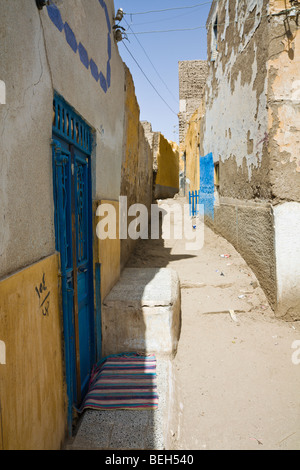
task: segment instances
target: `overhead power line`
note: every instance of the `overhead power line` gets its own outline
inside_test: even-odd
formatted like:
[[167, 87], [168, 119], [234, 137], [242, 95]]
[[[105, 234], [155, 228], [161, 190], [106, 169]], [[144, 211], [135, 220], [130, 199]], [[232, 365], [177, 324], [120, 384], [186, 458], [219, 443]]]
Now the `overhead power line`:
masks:
[[124, 42], [122, 42], [122, 43], [134, 61], [146, 79], [151, 86], [160, 98], [165, 104], [172, 113], [178, 117], [178, 115], [171, 107], [167, 102], [161, 95], [153, 84], [150, 80], [147, 75], [143, 70], [131, 52]]
[[[165, 104], [172, 113], [178, 118], [178, 115], [171, 107], [167, 102], [161, 95], [153, 84], [148, 77], [146, 73], [145, 73], [140, 65], [124, 42], [122, 42], [122, 43], [142, 73], [148, 82], [160, 98]], [[188, 124], [191, 122], [197, 122], [200, 120], [192, 121], [185, 120], [181, 122]]]
[[[134, 33], [137, 35], [148, 34], [161, 33], [178, 32], [193, 31], [201, 29], [206, 29], [205, 25], [195, 27], [191, 28], [180, 28], [176, 29], [160, 30], [154, 30], [138, 32]], [[230, 22], [224, 23], [218, 23], [218, 26], [224, 26], [235, 23], [237, 22], [235, 20]], [[243, 21], [252, 21], [256, 17], [254, 16], [247, 18]], [[271, 17], [269, 13], [265, 15], [261, 15], [260, 18]], [[131, 33], [126, 33], [129, 34], [133, 34]]]
[[176, 7], [158, 10], [154, 10], [141, 12], [127, 13], [127, 12], [124, 14], [131, 15], [141, 15], [153, 13], [158, 13], [163, 12], [176, 10], [191, 9], [204, 5], [210, 4], [213, 2], [211, 1], [207, 1], [209, 2], [204, 2], [190, 6]]
[[[160, 33], [177, 32], [192, 31], [202, 29], [206, 29], [206, 26], [197, 26], [199, 27], [189, 28], [176, 29], [162, 30], [158, 30], [139, 32], [134, 33], [137, 35], [147, 34]], [[126, 33], [129, 34], [134, 34], [132, 33]]]
[[[171, 13], [168, 17], [163, 16], [158, 19], [150, 21], [136, 22], [133, 23], [134, 26], [140, 26], [145, 25], [156, 24], [164, 22], [165, 23], [171, 21], [173, 21], [179, 18], [183, 18], [188, 16], [195, 15], [201, 8], [202, 7], [197, 7], [197, 8], [193, 10], [189, 10], [186, 12], [180, 12], [180, 14], [172, 15], [171, 17]], [[132, 16], [130, 20], [133, 20]]]
[[176, 103], [178, 103], [178, 99], [177, 99], [169, 88], [153, 63], [145, 49], [136, 35], [131, 26], [131, 24], [130, 26], [124, 17], [124, 19], [128, 26], [131, 30], [134, 35], [136, 39], [149, 61], [159, 78], [166, 88]]

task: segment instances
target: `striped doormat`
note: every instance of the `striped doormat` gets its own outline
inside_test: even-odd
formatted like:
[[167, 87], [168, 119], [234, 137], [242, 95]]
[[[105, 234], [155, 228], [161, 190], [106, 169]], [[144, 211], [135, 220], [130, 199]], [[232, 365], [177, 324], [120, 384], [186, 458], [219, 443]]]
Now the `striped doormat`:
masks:
[[158, 399], [156, 375], [156, 358], [154, 355], [148, 356], [144, 356], [134, 353], [129, 353], [106, 357], [93, 371], [88, 392], [79, 411], [82, 412], [87, 408], [98, 410], [125, 409], [156, 409], [158, 406]]

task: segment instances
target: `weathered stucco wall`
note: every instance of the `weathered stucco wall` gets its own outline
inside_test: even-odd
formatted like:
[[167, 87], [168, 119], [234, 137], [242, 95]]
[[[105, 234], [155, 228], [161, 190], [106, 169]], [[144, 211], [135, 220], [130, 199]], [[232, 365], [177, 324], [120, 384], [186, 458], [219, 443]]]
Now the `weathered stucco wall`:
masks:
[[[212, 224], [215, 230], [225, 236], [239, 251], [257, 275], [272, 304], [276, 304], [276, 272], [274, 248], [273, 217], [269, 202], [271, 194], [269, 167], [267, 94], [268, 90], [268, 70], [267, 66], [269, 33], [268, 26], [268, 0], [253, 0], [246, 2], [221, 0], [213, 3], [208, 21], [208, 57], [210, 65], [205, 95], [205, 114], [200, 125], [200, 152], [202, 156], [212, 152], [215, 163], [219, 163], [219, 179], [218, 196], [219, 204], [215, 205], [214, 220]], [[213, 29], [216, 19], [218, 24], [216, 43]]]
[[53, 96], [54, 89], [87, 121], [94, 131], [94, 147], [92, 159], [93, 188], [93, 200], [105, 198], [117, 200], [120, 193], [124, 111], [124, 69], [112, 32], [114, 5], [112, 0], [101, 2], [94, 0], [88, 2], [65, 0], [52, 18], [45, 7], [40, 13], [34, 1], [21, 0], [17, 3], [0, 0], [0, 12], [1, 22], [0, 75], [6, 86], [6, 105], [0, 107], [1, 130], [0, 223], [0, 278], [55, 252], [55, 240], [53, 216], [52, 161], [52, 151], [51, 147]]
[[299, 200], [299, 175], [300, 169], [299, 138], [299, 70], [299, 31], [294, 20], [285, 21], [285, 15], [277, 16], [267, 16], [287, 8], [283, 0], [240, 2], [223, 0], [218, 3], [214, 2], [208, 22], [208, 58], [212, 58], [211, 43], [213, 20], [218, 17], [218, 50], [215, 61], [211, 62], [205, 98], [207, 106], [205, 118], [203, 122], [203, 152], [213, 151], [215, 161], [220, 161], [220, 195], [227, 197], [268, 200], [275, 198]]
[[217, 4], [213, 2], [216, 10], [212, 12], [208, 30], [208, 57], [210, 61], [212, 56], [211, 43], [212, 29], [216, 16], [219, 20], [217, 45], [218, 51], [215, 61], [210, 62], [210, 66], [205, 95], [206, 111], [203, 123], [202, 155], [213, 151], [214, 160], [220, 162], [220, 196], [244, 199], [267, 199], [270, 195], [268, 168], [267, 136], [268, 131], [267, 98], [268, 20], [266, 16], [268, 9], [268, 1], [254, 0], [247, 2], [243, 2], [223, 0]]
[[164, 198], [173, 197], [178, 192], [179, 184], [179, 175], [181, 162], [179, 158], [179, 145], [175, 142], [166, 140], [164, 136], [159, 132], [154, 132], [150, 123], [144, 120], [141, 124], [142, 124], [146, 138], [151, 148], [153, 164], [153, 198]]
[[269, 79], [268, 95], [269, 111], [269, 139], [270, 161], [270, 179], [272, 191], [272, 196], [276, 201], [289, 200], [300, 202], [300, 78], [299, 74], [300, 66], [300, 31], [294, 19], [285, 15], [274, 16], [287, 8], [285, 0], [271, 0], [270, 4], [271, 22], [270, 26], [269, 57], [268, 67]]
[[[299, 243], [295, 236], [297, 224], [294, 218], [299, 209], [287, 203], [299, 204], [299, 175], [300, 171], [299, 144], [299, 65], [299, 30], [294, 19], [281, 12], [291, 6], [280, 0], [252, 0], [248, 2], [223, 0], [213, 2], [207, 23], [208, 33], [208, 54], [209, 72], [203, 101], [190, 121], [185, 141], [186, 161], [186, 173], [191, 189], [199, 189], [197, 148], [200, 144], [200, 155], [213, 154], [214, 162], [219, 164], [219, 185], [217, 189], [214, 214], [214, 220], [208, 219], [208, 223], [231, 242], [239, 251], [257, 275], [271, 303], [278, 315], [294, 318], [299, 308], [299, 293], [294, 284], [294, 262], [289, 251], [284, 247], [282, 226], [285, 220], [289, 222], [291, 236], [286, 237], [293, 245], [294, 256], [298, 259]], [[217, 21], [217, 35], [214, 28]], [[200, 118], [199, 126], [195, 121]]]
[[277, 289], [277, 313], [289, 320], [300, 319], [300, 288], [299, 284], [300, 248], [299, 226], [300, 214], [300, 79], [299, 75], [300, 65], [300, 31], [294, 18], [281, 13], [291, 5], [282, 0], [270, 0], [270, 12], [272, 13], [270, 31], [269, 60], [268, 64], [269, 76], [269, 140], [270, 162], [270, 179], [274, 209], [275, 249], [276, 257]]
[[154, 134], [153, 145], [154, 176], [154, 198], [159, 199], [172, 198], [179, 190], [179, 153], [178, 149], [174, 147], [174, 144], [166, 139], [162, 134], [158, 132]]
[[[88, 123], [94, 131], [94, 141], [95, 147], [92, 161], [93, 167], [93, 199], [118, 199], [120, 190], [123, 137], [124, 103], [124, 69], [112, 31], [114, 12], [114, 4], [112, 0], [101, 2], [94, 0], [87, 2], [79, 0], [75, 3], [71, 0], [66, 0], [60, 7], [62, 22], [67, 22], [75, 37], [69, 36], [63, 31], [61, 32], [51, 20], [45, 8], [40, 14], [44, 35], [53, 88], [65, 98]], [[87, 53], [89, 63], [85, 67], [86, 57]], [[105, 4], [106, 8], [102, 7], [101, 3]]]
[[[218, 204], [215, 205], [214, 220], [207, 220], [211, 226], [233, 243], [257, 275], [272, 305], [278, 314], [283, 316], [292, 311], [295, 319], [299, 296], [292, 280], [293, 272], [279, 267], [283, 263], [278, 260], [287, 252], [283, 246], [280, 252], [277, 236], [282, 240], [281, 220], [289, 220], [291, 224], [291, 233], [295, 234], [297, 224], [292, 224], [288, 214], [290, 207], [281, 208], [276, 206], [289, 201], [299, 202], [299, 56], [299, 33], [294, 20], [278, 13], [291, 6], [280, 0], [252, 0], [248, 2], [223, 0], [213, 2], [207, 23], [208, 31], [208, 51], [209, 71], [204, 98], [205, 112], [198, 128], [201, 156], [213, 152], [214, 162], [219, 164]], [[192, 159], [197, 140], [195, 136], [196, 130], [191, 122], [186, 145], [188, 158], [187, 167], [193, 167]], [[295, 257], [299, 250], [299, 242], [293, 241]], [[297, 307], [291, 310], [291, 298]], [[217, 36], [213, 29], [217, 20]], [[290, 267], [295, 266], [290, 259]], [[298, 212], [294, 207], [293, 214]]]
[[56, 450], [60, 448], [64, 441], [66, 430], [66, 393], [64, 381], [62, 342], [62, 323], [58, 279], [59, 259], [56, 254], [0, 282], [0, 339], [5, 345], [5, 363], [0, 365], [0, 450]]
[[[133, 204], [138, 203], [143, 204], [149, 209], [152, 201], [153, 155], [149, 144], [145, 134], [143, 126], [140, 122], [140, 111], [135, 92], [134, 83], [130, 72], [127, 66], [125, 66], [125, 108], [124, 131], [124, 138], [123, 155], [121, 175], [121, 189], [120, 194], [127, 197], [127, 208], [122, 206], [121, 211], [127, 211], [123, 215], [127, 228], [137, 216], [132, 216], [128, 215], [128, 210]], [[121, 270], [124, 267], [137, 242], [128, 236], [121, 239]]]
[[151, 149], [152, 151], [153, 146], [153, 142], [154, 132], [152, 129], [152, 124], [146, 121], [141, 121], [141, 123], [143, 127], [145, 135], [146, 138], [148, 142]]
[[[0, 182], [0, 340], [6, 344], [6, 366], [2, 365], [3, 350], [0, 357], [1, 407], [0, 446], [11, 449], [58, 449], [63, 439], [67, 423], [65, 403], [62, 325], [60, 321], [61, 306], [58, 258], [55, 254], [54, 212], [51, 146], [54, 90], [60, 94], [90, 126], [93, 132], [92, 173], [92, 194], [94, 205], [103, 200], [119, 201], [124, 134], [125, 96], [125, 71], [113, 35], [114, 4], [112, 0], [65, 1], [57, 8], [38, 10], [34, 0], [14, 2], [0, 0], [0, 76], [6, 86], [6, 104], [0, 106], [1, 137]], [[120, 240], [100, 244], [94, 232], [94, 261], [102, 264], [102, 294], [107, 293], [117, 279], [120, 268]], [[46, 272], [47, 287], [51, 294], [51, 308], [45, 317], [37, 302], [36, 286], [40, 285], [43, 272]], [[143, 189], [143, 198], [146, 193], [144, 181], [148, 173], [140, 159], [140, 185]], [[136, 122], [136, 134], [140, 134], [140, 124]], [[94, 213], [94, 228], [97, 221]]]
[[39, 13], [34, 2], [21, 1], [17, 3], [0, 0], [1, 27], [0, 32], [0, 75], [6, 86], [6, 104], [0, 107], [1, 135], [0, 186], [0, 278], [16, 270], [53, 253], [55, 249], [55, 238], [53, 220], [53, 195], [51, 175], [52, 171], [51, 150], [50, 144], [51, 134], [53, 92]]
[[138, 182], [138, 197], [137, 201], [144, 203], [150, 213], [153, 196], [153, 154], [150, 146], [145, 134], [143, 125], [139, 122], [139, 151], [138, 174], [139, 175]]
[[188, 61], [179, 61], [179, 117], [179, 140], [180, 146], [184, 141], [188, 125], [192, 115], [200, 105], [205, 88], [206, 80], [208, 72], [208, 65], [207, 61], [195, 60]]
[[186, 160], [186, 164], [185, 166], [186, 170], [185, 174], [186, 180], [186, 189], [187, 193], [191, 191], [199, 190], [200, 180], [200, 167], [199, 163], [200, 153], [200, 123], [203, 118], [204, 112], [204, 100], [199, 107], [191, 117], [187, 130], [183, 149], [184, 148]]

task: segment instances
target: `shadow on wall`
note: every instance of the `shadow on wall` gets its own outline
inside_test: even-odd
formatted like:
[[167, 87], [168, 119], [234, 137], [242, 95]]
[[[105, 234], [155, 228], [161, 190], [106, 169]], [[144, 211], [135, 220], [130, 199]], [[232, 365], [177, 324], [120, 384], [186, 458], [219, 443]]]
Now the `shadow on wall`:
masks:
[[[195, 256], [188, 254], [173, 255], [163, 236], [162, 225], [162, 219], [167, 213], [165, 209], [160, 206], [159, 210], [160, 220], [158, 238], [150, 237], [151, 229], [149, 221], [148, 239], [137, 239], [135, 248], [121, 274], [120, 279], [103, 301], [102, 323], [103, 327], [103, 356], [125, 352], [134, 352], [151, 353], [157, 351], [161, 354], [171, 355], [175, 354], [180, 330], [180, 304], [174, 315], [173, 309], [180, 299], [179, 282], [176, 272], [175, 278], [166, 268], [170, 262], [175, 260], [192, 258]], [[168, 307], [168, 312], [171, 316], [165, 325], [159, 323], [159, 319], [163, 318], [164, 310], [160, 309], [152, 315], [151, 308], [158, 307]], [[175, 233], [175, 215], [171, 213], [171, 238]], [[155, 321], [158, 327], [157, 332], [153, 326]], [[170, 334], [169, 339], [163, 336]], [[152, 321], [144, 321], [149, 317]], [[172, 323], [171, 331], [169, 327]]]
[[154, 199], [162, 199], [173, 198], [179, 191], [179, 152], [177, 147], [176, 149], [176, 144], [169, 141], [160, 133], [156, 132], [153, 136], [153, 170], [155, 175], [154, 194]]
[[[166, 268], [172, 260], [191, 258], [194, 255], [183, 254], [173, 255], [170, 248], [166, 247], [166, 243], [163, 237], [161, 220], [158, 239], [138, 240], [135, 250], [129, 259], [122, 273], [119, 281], [104, 300], [102, 312], [103, 340], [103, 357], [128, 352], [139, 353], [143, 355], [155, 354], [157, 362], [157, 375], [159, 402], [158, 410], [136, 411], [132, 412], [124, 411], [116, 411], [118, 422], [127, 417], [129, 422], [124, 423], [123, 430], [131, 427], [138, 438], [133, 439], [136, 449], [164, 449], [167, 421], [169, 387], [171, 386], [169, 365], [170, 359], [176, 355], [181, 328], [181, 310], [180, 283], [176, 272]], [[161, 219], [167, 211], [161, 209]]]

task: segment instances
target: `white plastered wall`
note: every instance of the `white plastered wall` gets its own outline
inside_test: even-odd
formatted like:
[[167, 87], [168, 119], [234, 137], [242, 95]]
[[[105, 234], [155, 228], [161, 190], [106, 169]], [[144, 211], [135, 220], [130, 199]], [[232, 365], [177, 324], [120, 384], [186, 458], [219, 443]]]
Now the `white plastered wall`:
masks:
[[278, 315], [285, 314], [291, 319], [300, 319], [300, 203], [294, 202], [287, 202], [274, 208], [275, 241], [276, 259], [277, 289]]

